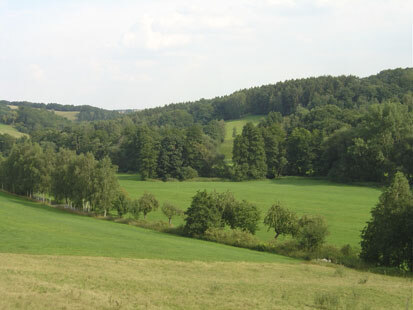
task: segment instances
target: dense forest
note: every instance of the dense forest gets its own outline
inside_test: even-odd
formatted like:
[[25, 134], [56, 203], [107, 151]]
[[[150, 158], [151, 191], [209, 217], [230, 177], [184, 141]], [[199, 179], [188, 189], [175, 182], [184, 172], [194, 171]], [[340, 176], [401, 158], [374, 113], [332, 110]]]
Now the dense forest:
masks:
[[[364, 78], [352, 76], [326, 76], [287, 81], [238, 91], [228, 96], [170, 105], [124, 114], [86, 106], [80, 107], [9, 102], [0, 101], [0, 118], [3, 123], [12, 124], [21, 131], [29, 133], [33, 142], [37, 142], [43, 149], [50, 148], [56, 151], [63, 148], [82, 154], [91, 153], [98, 160], [108, 156], [120, 171], [138, 172], [143, 178], [177, 179], [182, 180], [197, 176], [229, 178], [235, 180], [270, 178], [286, 175], [325, 176], [338, 181], [361, 181], [388, 182], [397, 171], [402, 171], [411, 182], [413, 181], [413, 68], [381, 71], [379, 74]], [[234, 141], [233, 162], [229, 163], [219, 151], [219, 146], [225, 138], [225, 120], [238, 119], [250, 114], [267, 116], [257, 127], [248, 123]], [[8, 156], [17, 140], [3, 135], [0, 139], [0, 150], [4, 156]], [[70, 111], [79, 110], [78, 122], [70, 122], [48, 110]], [[11, 104], [20, 107], [13, 110], [7, 107]]]

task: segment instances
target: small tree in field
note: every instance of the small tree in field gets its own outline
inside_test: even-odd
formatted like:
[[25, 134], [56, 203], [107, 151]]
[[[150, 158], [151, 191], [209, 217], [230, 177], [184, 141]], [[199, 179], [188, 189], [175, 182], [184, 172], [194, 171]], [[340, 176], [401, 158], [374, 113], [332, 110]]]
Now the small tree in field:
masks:
[[277, 239], [279, 235], [289, 235], [287, 234], [294, 235], [297, 231], [297, 217], [295, 213], [283, 207], [280, 202], [275, 203], [268, 211], [264, 219], [264, 224], [268, 226], [268, 231], [273, 228], [275, 232], [275, 239]]
[[320, 216], [310, 216], [304, 215], [298, 222], [298, 227], [299, 227], [298, 231], [296, 235], [301, 247], [302, 247], [308, 250], [314, 250], [320, 247], [325, 241], [326, 236], [329, 234], [326, 222], [324, 218]]
[[175, 216], [181, 216], [185, 213], [183, 211], [170, 203], [166, 202], [165, 202], [162, 207], [162, 211], [164, 214], [168, 219], [169, 225], [171, 225], [172, 218]]
[[126, 191], [122, 189], [120, 189], [117, 194], [117, 196], [114, 202], [114, 207], [117, 211], [119, 217], [121, 217], [129, 211], [131, 211], [131, 200], [128, 195]]
[[137, 199], [135, 199], [131, 201], [129, 205], [129, 211], [135, 219], [138, 219], [140, 215], [141, 212], [139, 204], [139, 200]]
[[158, 201], [153, 194], [147, 192], [146, 191], [138, 201], [138, 205], [139, 211], [143, 213], [144, 217], [144, 219], [146, 219], [146, 215], [150, 212], [157, 210], [159, 206], [159, 202]]

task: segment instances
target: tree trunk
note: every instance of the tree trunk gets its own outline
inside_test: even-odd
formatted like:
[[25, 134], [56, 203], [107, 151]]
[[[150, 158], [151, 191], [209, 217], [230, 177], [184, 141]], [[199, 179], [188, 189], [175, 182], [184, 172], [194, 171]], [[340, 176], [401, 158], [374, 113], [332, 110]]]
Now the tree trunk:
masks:
[[169, 226], [171, 226], [171, 218], [169, 218]]
[[104, 216], [105, 218], [107, 214], [107, 210], [105, 209], [104, 209]]
[[275, 237], [273, 238], [276, 239], [277, 239], [279, 235], [279, 233], [276, 233]]

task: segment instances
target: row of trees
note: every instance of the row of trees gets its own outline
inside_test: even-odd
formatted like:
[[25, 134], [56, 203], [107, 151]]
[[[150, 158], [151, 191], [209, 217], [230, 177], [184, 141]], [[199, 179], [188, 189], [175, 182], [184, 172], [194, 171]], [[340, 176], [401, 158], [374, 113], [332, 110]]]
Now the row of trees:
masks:
[[111, 163], [110, 159], [106, 157], [98, 162], [91, 153], [77, 155], [74, 151], [63, 149], [57, 152], [50, 148], [43, 148], [38, 144], [25, 140], [14, 145], [8, 157], [2, 160], [0, 167], [1, 187], [13, 193], [30, 197], [40, 194], [43, 198], [53, 196], [56, 201], [62, 201], [75, 208], [106, 214], [111, 207], [118, 191], [118, 184], [116, 176], [116, 169]]

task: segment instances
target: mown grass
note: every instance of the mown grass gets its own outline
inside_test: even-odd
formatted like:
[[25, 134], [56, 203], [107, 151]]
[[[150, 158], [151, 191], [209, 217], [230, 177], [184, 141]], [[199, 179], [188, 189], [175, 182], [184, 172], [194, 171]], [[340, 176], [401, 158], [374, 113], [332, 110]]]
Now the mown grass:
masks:
[[55, 114], [66, 118], [67, 119], [71, 121], [76, 121], [78, 118], [79, 111], [53, 111]]
[[241, 134], [243, 128], [246, 123], [251, 122], [257, 125], [265, 116], [257, 115], [251, 115], [238, 120], [228, 121], [225, 122], [225, 138], [224, 142], [220, 146], [219, 151], [224, 155], [227, 162], [232, 162], [232, 153], [234, 137], [233, 136], [233, 129], [235, 128], [237, 134]]
[[2, 124], [0, 124], [0, 133], [3, 134], [8, 134], [16, 138], [21, 138], [19, 137], [27, 136], [27, 134], [19, 132], [18, 130], [10, 125]]
[[[411, 293], [411, 284], [408, 279], [370, 274], [347, 269], [342, 276], [337, 276], [335, 267], [304, 263], [298, 264], [229, 262], [182, 262], [166, 260], [90, 257], [48, 256], [13, 254], [0, 254], [0, 309], [7, 309], [249, 309], [357, 309], [361, 310], [394, 309], [410, 309], [405, 306], [413, 304], [408, 299]], [[359, 281], [368, 277], [367, 282]]]
[[[215, 190], [221, 192], [229, 190], [240, 200], [244, 199], [255, 204], [262, 211], [262, 218], [270, 206], [276, 201], [282, 201], [286, 206], [300, 215], [305, 214], [319, 214], [325, 216], [331, 233], [328, 237], [327, 242], [339, 246], [347, 244], [358, 247], [360, 239], [360, 232], [370, 217], [370, 210], [377, 203], [380, 193], [380, 189], [364, 186], [357, 186], [338, 184], [323, 180], [299, 177], [285, 177], [275, 180], [266, 180], [242, 182], [213, 181], [215, 182], [202, 181], [170, 182], [152, 181], [140, 181], [138, 176], [134, 175], [120, 174], [118, 176], [121, 186], [134, 198], [139, 197], [146, 191], [153, 193], [161, 203], [168, 201], [185, 210], [191, 204], [191, 199], [197, 191], [205, 189], [209, 191]], [[257, 236], [263, 240], [269, 240], [273, 238], [273, 232], [268, 232], [261, 222]], [[166, 220], [166, 216], [159, 210], [148, 215], [149, 220]], [[176, 224], [184, 223], [180, 218], [172, 220]]]
[[4, 193], [0, 191], [0, 253], [14, 253], [93, 256], [121, 257], [178, 260], [182, 261], [241, 261], [264, 262], [298, 262], [296, 260], [282, 256], [227, 246], [210, 242], [161, 233], [136, 227], [69, 213]]

